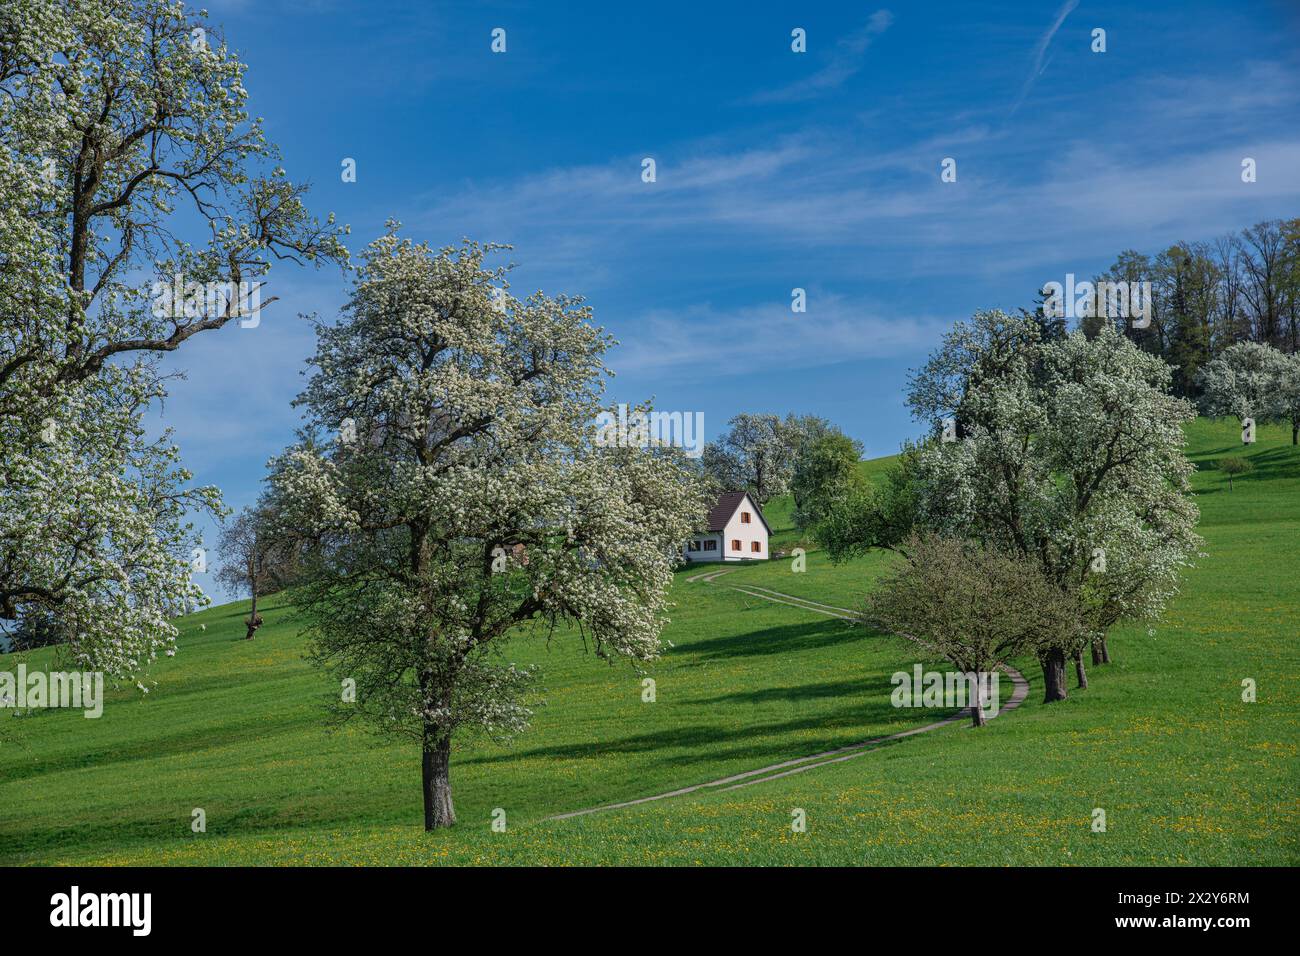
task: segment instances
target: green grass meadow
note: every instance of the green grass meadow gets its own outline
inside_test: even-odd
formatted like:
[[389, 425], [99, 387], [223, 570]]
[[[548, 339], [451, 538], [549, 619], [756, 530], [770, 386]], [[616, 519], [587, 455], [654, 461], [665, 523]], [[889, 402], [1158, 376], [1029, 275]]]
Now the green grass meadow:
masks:
[[[699, 567], [678, 573], [666, 654], [645, 672], [596, 659], [575, 635], [520, 634], [506, 649], [505, 659], [542, 665], [540, 702], [531, 729], [506, 746], [477, 738], [458, 742], [451, 767], [458, 826], [428, 835], [422, 829], [418, 744], [373, 736], [359, 726], [327, 730], [323, 706], [339, 689], [307, 664], [291, 610], [272, 598], [256, 640], [243, 641], [243, 602], [183, 618], [178, 653], [152, 668], [150, 692], [114, 689], [97, 721], [56, 709], [0, 717], [0, 864], [390, 864], [1293, 865], [1300, 861], [1300, 452], [1289, 444], [1289, 430], [1267, 426], [1244, 452], [1236, 422], [1199, 420], [1188, 428], [1205, 551], [1159, 626], [1120, 628], [1110, 638], [1115, 664], [1090, 669], [1091, 688], [1046, 707], [1036, 662], [1019, 662], [1032, 687], [1027, 704], [977, 732], [959, 724], [899, 741], [838, 763], [727, 792], [721, 788], [571, 819], [546, 820], [549, 815], [656, 794], [929, 723], [935, 713], [891, 707], [889, 676], [919, 661], [909, 645], [836, 619], [761, 600], [721, 585], [749, 583], [853, 609], [890, 560], [877, 554], [837, 566], [810, 549], [805, 573], [793, 573], [788, 559], [737, 567], [713, 585], [687, 582]], [[777, 549], [799, 545], [786, 501], [767, 509]], [[1250, 458], [1256, 469], [1229, 484], [1213, 462], [1232, 453]], [[49, 667], [49, 651], [0, 656], [0, 670]], [[1256, 681], [1258, 702], [1241, 701], [1245, 678]], [[206, 833], [190, 830], [195, 807], [206, 814]], [[645, 676], [654, 678], [656, 701], [642, 701]], [[806, 833], [790, 828], [795, 809], [806, 814]], [[504, 833], [490, 827], [497, 808], [505, 812]], [[1097, 808], [1105, 810], [1105, 833], [1091, 826]], [[863, 463], [873, 475], [888, 461]]]

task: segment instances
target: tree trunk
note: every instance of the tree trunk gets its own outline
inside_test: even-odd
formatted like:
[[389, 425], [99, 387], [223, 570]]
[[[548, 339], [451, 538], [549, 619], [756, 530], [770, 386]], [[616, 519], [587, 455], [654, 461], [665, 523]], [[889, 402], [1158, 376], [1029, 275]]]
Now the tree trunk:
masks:
[[982, 682], [982, 674], [976, 672], [974, 683], [974, 697], [970, 708], [972, 719], [972, 726], [981, 727], [986, 725], [986, 718], [984, 712], [984, 696]]
[[1101, 645], [1099, 639], [1095, 639], [1090, 642], [1090, 646], [1093, 666], [1099, 666], [1102, 662]]
[[1088, 685], [1088, 680], [1082, 653], [1082, 649], [1076, 653], [1074, 658], [1076, 671], [1077, 685], [1078, 689], [1087, 689]]
[[422, 767], [425, 825], [426, 832], [452, 826], [455, 822], [455, 814], [452, 799], [449, 773], [451, 744], [449, 736], [440, 734], [435, 725], [426, 725], [424, 731]]
[[1293, 423], [1292, 434], [1292, 441], [1293, 445], [1298, 445], [1298, 437], [1300, 437], [1300, 422], [1296, 423]]
[[247, 631], [245, 639], [249, 640], [253, 639], [256, 631], [262, 624], [262, 620], [257, 613], [257, 594], [254, 589], [252, 596], [250, 615], [246, 623]]
[[1045, 685], [1045, 692], [1044, 703], [1065, 700], [1069, 697], [1066, 686], [1065, 665], [1065, 652], [1059, 648], [1053, 648], [1039, 655], [1040, 663], [1042, 667]]
[[1107, 664], [1111, 663], [1106, 636], [1103, 634], [1098, 640], [1100, 647], [1101, 664]]

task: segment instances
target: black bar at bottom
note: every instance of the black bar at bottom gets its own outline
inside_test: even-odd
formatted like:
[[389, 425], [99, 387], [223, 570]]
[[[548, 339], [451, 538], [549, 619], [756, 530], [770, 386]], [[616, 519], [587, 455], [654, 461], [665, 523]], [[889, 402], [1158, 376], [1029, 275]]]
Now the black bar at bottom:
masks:
[[819, 937], [846, 919], [873, 944], [894, 938], [920, 945], [931, 932], [940, 946], [979, 926], [985, 934], [1002, 926], [1049, 941], [1107, 936], [1198, 935], [1220, 942], [1259, 928], [1283, 929], [1292, 871], [1277, 869], [673, 869], [306, 869], [239, 868], [123, 869], [36, 868], [10, 871], [5, 893], [8, 934], [77, 935], [79, 942], [241, 942], [276, 935], [299, 943], [375, 945], [378, 934], [437, 932], [426, 938], [432, 948], [468, 932], [494, 943], [511, 934], [535, 941], [565, 933], [621, 949], [646, 933], [646, 946], [667, 946], [691, 925], [692, 948], [710, 937], [732, 945], [749, 937], [768, 942], [772, 933], [817, 927]]

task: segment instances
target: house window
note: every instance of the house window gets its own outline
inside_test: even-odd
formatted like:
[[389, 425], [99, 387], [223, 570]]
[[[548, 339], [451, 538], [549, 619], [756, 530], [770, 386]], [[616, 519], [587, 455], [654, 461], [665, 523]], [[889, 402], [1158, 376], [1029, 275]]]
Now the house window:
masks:
[[759, 541], [752, 541], [751, 544], [751, 551], [755, 553], [761, 553], [761, 545]]
[[706, 551], [713, 551], [717, 550], [717, 541], [712, 539], [703, 541], [703, 549]]
[[739, 539], [733, 539], [731, 543], [731, 549], [734, 551], [742, 551], [741, 543]]
[[751, 513], [746, 511], [741, 511], [741, 523], [747, 524], [751, 523]]
[[691, 540], [688, 545], [688, 550], [691, 552], [697, 552], [701, 550], [701, 542], [698, 540]]

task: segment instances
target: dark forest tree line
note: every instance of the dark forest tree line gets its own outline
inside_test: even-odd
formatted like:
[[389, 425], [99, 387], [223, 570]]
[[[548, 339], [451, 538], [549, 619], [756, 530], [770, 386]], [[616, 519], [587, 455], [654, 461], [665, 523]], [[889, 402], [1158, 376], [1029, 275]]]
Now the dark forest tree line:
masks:
[[[1287, 353], [1300, 352], [1300, 218], [1268, 220], [1209, 241], [1177, 242], [1152, 256], [1129, 249], [1120, 253], [1109, 269], [1095, 279], [1116, 282], [1151, 282], [1151, 323], [1140, 329], [1131, 319], [1115, 318], [1117, 329], [1146, 351], [1158, 355], [1174, 367], [1173, 390], [1180, 397], [1198, 398], [1202, 390], [1197, 378], [1201, 369], [1231, 345], [1242, 342], [1264, 343]], [[1092, 336], [1107, 319], [1095, 317], [1080, 320], [1085, 332]]]

